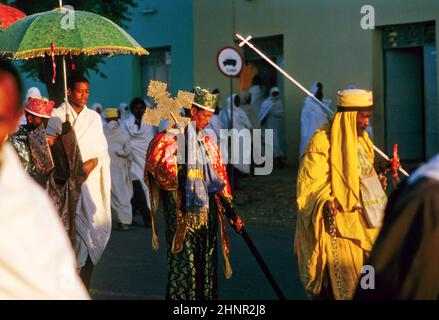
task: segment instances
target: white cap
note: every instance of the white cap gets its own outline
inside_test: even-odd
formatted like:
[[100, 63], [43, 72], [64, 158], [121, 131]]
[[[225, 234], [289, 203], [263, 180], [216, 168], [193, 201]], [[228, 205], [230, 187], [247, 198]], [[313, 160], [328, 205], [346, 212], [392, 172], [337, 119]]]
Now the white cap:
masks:
[[30, 97], [33, 98], [41, 99], [42, 97], [40, 90], [36, 87], [32, 87], [28, 89], [26, 96], [26, 102]]

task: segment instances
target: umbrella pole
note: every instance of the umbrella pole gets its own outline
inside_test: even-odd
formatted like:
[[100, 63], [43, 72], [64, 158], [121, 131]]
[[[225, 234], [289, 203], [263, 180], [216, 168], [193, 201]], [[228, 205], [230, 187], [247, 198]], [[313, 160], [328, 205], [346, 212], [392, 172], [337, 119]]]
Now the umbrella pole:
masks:
[[[64, 90], [64, 101], [67, 105], [67, 77], [66, 66], [65, 57], [64, 55], [62, 56], [63, 72]], [[63, 1], [61, 0], [59, 0], [59, 7], [62, 8], [63, 6]]]
[[64, 102], [67, 103], [67, 76], [66, 67], [65, 56], [62, 56], [63, 72], [64, 91]]
[[64, 102], [66, 106], [66, 121], [70, 123], [68, 111], [68, 106], [67, 89], [67, 76], [66, 67], [65, 56], [62, 56], [63, 72], [64, 91]]

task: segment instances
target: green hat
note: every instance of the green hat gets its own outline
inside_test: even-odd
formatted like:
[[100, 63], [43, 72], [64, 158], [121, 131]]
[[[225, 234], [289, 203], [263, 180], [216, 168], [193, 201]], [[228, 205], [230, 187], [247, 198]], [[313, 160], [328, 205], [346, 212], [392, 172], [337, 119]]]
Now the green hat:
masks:
[[195, 87], [192, 91], [195, 95], [194, 100], [192, 104], [199, 108], [213, 112], [215, 112], [215, 110], [218, 104], [220, 95], [218, 94], [213, 94], [208, 91], [208, 90], [200, 88], [201, 87]]

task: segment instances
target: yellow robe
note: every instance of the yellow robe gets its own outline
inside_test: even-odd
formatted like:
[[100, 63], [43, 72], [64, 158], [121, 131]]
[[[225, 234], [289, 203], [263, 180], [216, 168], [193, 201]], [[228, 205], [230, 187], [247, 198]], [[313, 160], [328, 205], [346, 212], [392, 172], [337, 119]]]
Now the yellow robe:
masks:
[[[373, 165], [373, 145], [366, 133], [361, 137], [357, 137], [356, 127], [351, 123], [355, 120], [356, 112], [346, 112], [335, 116], [332, 125], [326, 125], [317, 131], [308, 145], [302, 158], [298, 174], [297, 191], [298, 212], [295, 239], [295, 251], [298, 257], [299, 271], [302, 282], [308, 295], [312, 297], [319, 296], [322, 286], [327, 286], [327, 281], [331, 282], [333, 294], [336, 299], [350, 299], [353, 295], [360, 276], [361, 268], [365, 263], [366, 258], [370, 252], [379, 230], [375, 228], [369, 228], [362, 212], [350, 206], [360, 199], [359, 190], [358, 155], [358, 143], [362, 143]], [[328, 218], [324, 208], [326, 200], [334, 200], [334, 194], [338, 194], [337, 199], [344, 209], [336, 214], [336, 238], [330, 237]], [[350, 172], [350, 176], [345, 176], [342, 172]]]

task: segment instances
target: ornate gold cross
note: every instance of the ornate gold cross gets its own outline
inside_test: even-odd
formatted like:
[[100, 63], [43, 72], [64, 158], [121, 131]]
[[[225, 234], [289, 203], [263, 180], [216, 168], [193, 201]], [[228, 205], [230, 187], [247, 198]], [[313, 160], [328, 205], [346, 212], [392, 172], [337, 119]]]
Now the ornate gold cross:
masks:
[[179, 115], [181, 108], [190, 109], [195, 96], [194, 93], [187, 92], [179, 90], [176, 99], [172, 98], [170, 93], [167, 90], [167, 84], [156, 80], [151, 80], [148, 87], [147, 95], [153, 98], [157, 106], [153, 109], [147, 108], [143, 117], [143, 122], [153, 126], [158, 126], [161, 120], [169, 120], [168, 130], [175, 124], [183, 122], [183, 126], [185, 126], [190, 122], [190, 118]]

